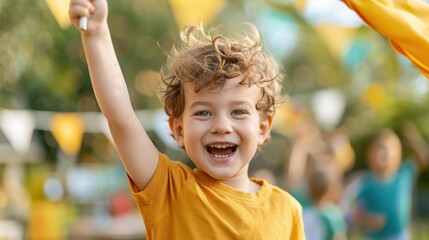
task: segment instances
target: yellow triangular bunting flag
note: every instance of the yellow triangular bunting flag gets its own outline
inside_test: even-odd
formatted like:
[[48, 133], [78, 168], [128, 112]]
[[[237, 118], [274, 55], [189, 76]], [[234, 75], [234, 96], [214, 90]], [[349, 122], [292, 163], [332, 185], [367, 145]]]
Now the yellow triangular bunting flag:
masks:
[[78, 154], [80, 150], [82, 138], [83, 138], [84, 124], [79, 114], [71, 113], [67, 113], [63, 114], [54, 114], [51, 120], [51, 130], [54, 137], [60, 146], [63, 151], [67, 154], [74, 156]]
[[217, 15], [223, 8], [227, 0], [170, 0], [170, 4], [177, 23], [180, 28], [188, 24], [194, 24], [199, 25], [201, 22], [205, 25], [209, 24]]
[[57, 21], [61, 28], [64, 29], [68, 28], [71, 24], [68, 14], [69, 8], [69, 0], [45, 0], [47, 4], [48, 7]]
[[316, 31], [319, 35], [326, 45], [328, 49], [333, 55], [339, 59], [341, 59], [347, 51], [352, 40], [357, 32], [357, 28], [350, 27], [346, 27], [332, 24], [320, 24], [315, 26]]

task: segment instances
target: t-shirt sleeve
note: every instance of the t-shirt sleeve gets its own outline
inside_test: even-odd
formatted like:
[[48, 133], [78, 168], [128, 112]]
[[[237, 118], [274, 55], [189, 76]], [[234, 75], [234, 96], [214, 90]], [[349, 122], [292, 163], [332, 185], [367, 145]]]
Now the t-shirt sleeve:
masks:
[[169, 213], [168, 212], [180, 197], [182, 190], [190, 176], [193, 176], [193, 171], [186, 165], [180, 162], [170, 160], [166, 155], [159, 153], [159, 161], [153, 177], [145, 189], [141, 191], [137, 191], [137, 189], [129, 176], [128, 179], [130, 190], [144, 220], [146, 225], [154, 224], [160, 218]]
[[347, 6], [353, 10], [371, 27], [390, 40], [392, 46], [400, 53], [410, 59], [425, 76], [429, 77], [429, 44], [429, 5], [419, 0], [410, 0], [406, 1], [402, 0], [342, 0]]
[[405, 176], [409, 176], [409, 177], [412, 181], [416, 181], [417, 179], [417, 164], [415, 159], [404, 159], [403, 162], [399, 171], [400, 171], [401, 177]]
[[309, 206], [303, 209], [303, 218], [305, 235], [307, 239], [326, 239], [325, 237], [327, 234], [326, 228], [325, 230], [323, 219], [321, 217], [317, 208]]
[[341, 236], [345, 234], [346, 232], [346, 225], [344, 217], [339, 208], [334, 205], [330, 205], [332, 206], [329, 206], [325, 209], [321, 211], [321, 215], [327, 227], [327, 233], [330, 239], [334, 238], [334, 236]]
[[292, 206], [293, 204], [294, 214], [294, 218], [293, 220], [294, 226], [291, 233], [291, 238], [289, 239], [305, 240], [306, 238], [304, 230], [303, 217], [303, 209], [301, 205], [294, 199], [292, 200], [294, 200]]

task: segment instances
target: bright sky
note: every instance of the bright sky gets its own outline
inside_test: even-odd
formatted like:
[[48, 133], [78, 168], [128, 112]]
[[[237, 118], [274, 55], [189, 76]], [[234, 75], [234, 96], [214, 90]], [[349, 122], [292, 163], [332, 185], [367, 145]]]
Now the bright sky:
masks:
[[344, 26], [353, 27], [358, 27], [365, 23], [356, 15], [356, 13], [349, 9], [345, 4], [340, 1], [336, 0], [308, 0], [307, 5], [305, 11], [303, 15], [310, 21], [316, 23], [331, 23], [340, 24]]

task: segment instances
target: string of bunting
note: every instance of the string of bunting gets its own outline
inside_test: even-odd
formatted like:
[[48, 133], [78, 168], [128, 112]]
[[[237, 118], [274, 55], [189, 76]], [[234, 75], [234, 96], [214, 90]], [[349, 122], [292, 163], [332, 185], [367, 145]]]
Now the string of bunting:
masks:
[[[45, 111], [23, 110], [0, 109], [0, 130], [16, 152], [21, 155], [25, 155], [29, 149], [34, 130], [50, 131], [62, 150], [67, 154], [73, 156], [79, 153], [84, 132], [85, 133], [102, 133], [113, 143], [111, 135], [105, 117], [99, 112], [55, 112]], [[155, 109], [153, 110], [137, 110], [136, 113], [146, 130], [154, 130], [157, 134], [168, 146], [175, 147], [174, 140], [171, 138], [168, 125], [168, 118], [163, 109]]]
[[[210, 23], [215, 17], [219, 14], [226, 4], [227, 0], [207, 0], [203, 1], [197, 0], [169, 0], [170, 5], [177, 24], [180, 27], [182, 27], [186, 24], [198, 24], [202, 22], [206, 24]], [[66, 29], [70, 27], [71, 23], [68, 17], [69, 0], [57, 1], [59, 0], [45, 0], [46, 4], [61, 28]]]

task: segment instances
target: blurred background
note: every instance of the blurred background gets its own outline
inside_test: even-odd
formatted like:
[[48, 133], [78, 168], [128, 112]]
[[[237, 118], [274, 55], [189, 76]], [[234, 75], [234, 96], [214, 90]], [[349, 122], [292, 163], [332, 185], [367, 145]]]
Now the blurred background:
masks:
[[[429, 82], [408, 60], [395, 52], [387, 40], [369, 28], [339, 0], [204, 0], [129, 0], [125, 1], [109, 1], [109, 21], [114, 44], [128, 85], [134, 108], [156, 145], [173, 158], [192, 165], [170, 137], [167, 122], [156, 94], [159, 72], [168, 51], [178, 39], [180, 28], [187, 23], [202, 23], [209, 27], [221, 24], [234, 27], [243, 22], [252, 22], [259, 28], [266, 48], [283, 64], [286, 77], [284, 84], [287, 100], [277, 113], [271, 141], [253, 160], [250, 171], [252, 175], [265, 177], [285, 189], [292, 143], [298, 129], [310, 119], [315, 121], [320, 132], [341, 131], [349, 140], [347, 147], [353, 149], [354, 157], [345, 172], [346, 176], [366, 168], [366, 150], [369, 138], [386, 126], [396, 130], [407, 120], [413, 121], [425, 139], [429, 137]], [[16, 0], [12, 1], [0, 1], [0, 239], [144, 239], [143, 223], [130, 196], [124, 171], [113, 146], [105, 120], [99, 112], [91, 86], [78, 30], [71, 25], [68, 19], [68, 0]], [[429, 173], [423, 172], [419, 177], [414, 195], [412, 233], [415, 239], [429, 239]]]

